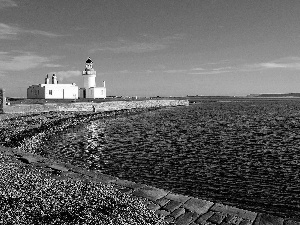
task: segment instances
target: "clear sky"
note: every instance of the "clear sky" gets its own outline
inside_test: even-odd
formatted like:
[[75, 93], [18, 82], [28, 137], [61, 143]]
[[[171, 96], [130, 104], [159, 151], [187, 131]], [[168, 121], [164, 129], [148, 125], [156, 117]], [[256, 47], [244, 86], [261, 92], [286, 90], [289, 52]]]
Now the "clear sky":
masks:
[[108, 95], [137, 96], [235, 95], [246, 95], [252, 93], [277, 93], [300, 92], [300, 0], [295, 0], [0, 0], [0, 87], [5, 88], [8, 96], [26, 97], [26, 88], [33, 84], [43, 83], [46, 74], [56, 73], [61, 84], [75, 82], [79, 87], [84, 86], [81, 72], [84, 68], [87, 57], [92, 57], [97, 75], [96, 79], [98, 86], [102, 86], [102, 80], [106, 81]]

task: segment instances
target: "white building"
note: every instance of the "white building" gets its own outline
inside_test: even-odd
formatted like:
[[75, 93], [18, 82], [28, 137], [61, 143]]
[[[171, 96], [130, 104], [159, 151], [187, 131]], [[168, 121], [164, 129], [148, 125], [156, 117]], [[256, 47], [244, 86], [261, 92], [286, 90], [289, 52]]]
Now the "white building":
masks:
[[52, 77], [51, 84], [48, 75], [45, 79], [45, 84], [31, 85], [27, 90], [27, 98], [30, 99], [78, 99], [78, 97], [83, 98], [93, 99], [100, 98], [106, 98], [106, 92], [105, 81], [103, 81], [103, 87], [96, 87], [96, 72], [93, 68], [93, 62], [89, 57], [86, 62], [85, 70], [82, 72], [84, 84], [83, 85], [84, 87], [79, 89], [75, 83], [69, 84], [58, 84], [57, 77], [54, 73]]
[[48, 75], [45, 79], [45, 83], [43, 84], [33, 85], [28, 88], [27, 89], [27, 98], [30, 99], [78, 99], [79, 88], [77, 87], [75, 83], [69, 84], [58, 84], [57, 77], [54, 73], [52, 77], [52, 82], [50, 83]]
[[79, 89], [79, 98], [87, 98], [91, 99], [102, 98], [106, 98], [106, 92], [105, 81], [103, 81], [103, 87], [97, 87], [96, 84], [96, 72], [93, 68], [93, 63], [91, 59], [89, 57], [86, 62], [85, 70], [82, 72], [84, 84], [84, 87]]

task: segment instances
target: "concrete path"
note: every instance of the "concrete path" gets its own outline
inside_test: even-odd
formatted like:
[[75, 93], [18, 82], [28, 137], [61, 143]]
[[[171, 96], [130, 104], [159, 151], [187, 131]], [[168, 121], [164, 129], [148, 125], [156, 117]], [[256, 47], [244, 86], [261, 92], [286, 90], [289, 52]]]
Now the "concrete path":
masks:
[[181, 195], [164, 190], [142, 184], [124, 180], [97, 172], [85, 170], [75, 166], [57, 162], [35, 155], [23, 152], [17, 149], [5, 148], [0, 146], [0, 150], [2, 153], [10, 155], [19, 161], [30, 166], [38, 167], [49, 171], [49, 177], [57, 179], [66, 179], [79, 178], [83, 180], [91, 180], [102, 183], [111, 183], [120, 191], [141, 199], [149, 210], [155, 211], [156, 214], [173, 224], [180, 225], [195, 225], [199, 224], [204, 225], [211, 225], [215, 224], [226, 225], [284, 225], [300, 225], [300, 217], [298, 222], [290, 219], [286, 219], [266, 214], [253, 212], [213, 202]]

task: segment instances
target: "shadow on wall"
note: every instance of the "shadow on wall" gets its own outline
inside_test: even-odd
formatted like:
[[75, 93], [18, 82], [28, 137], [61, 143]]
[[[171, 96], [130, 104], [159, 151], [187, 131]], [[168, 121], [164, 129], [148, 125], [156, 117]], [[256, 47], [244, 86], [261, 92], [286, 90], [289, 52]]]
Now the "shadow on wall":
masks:
[[3, 109], [6, 103], [5, 98], [5, 93], [4, 89], [0, 89], [0, 114], [4, 113], [4, 109]]

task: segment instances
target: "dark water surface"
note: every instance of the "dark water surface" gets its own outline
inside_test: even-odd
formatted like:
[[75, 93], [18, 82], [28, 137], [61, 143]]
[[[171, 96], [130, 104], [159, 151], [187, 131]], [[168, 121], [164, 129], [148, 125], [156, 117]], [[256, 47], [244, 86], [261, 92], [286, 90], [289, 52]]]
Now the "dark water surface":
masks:
[[183, 107], [160, 110], [127, 117], [108, 120], [97, 120], [63, 133], [52, 136], [45, 144], [42, 154], [89, 168], [101, 171], [121, 178], [139, 182], [166, 189], [174, 192], [223, 203], [258, 212], [266, 212], [283, 217], [300, 218], [300, 101], [251, 101], [249, 102], [211, 102]]

